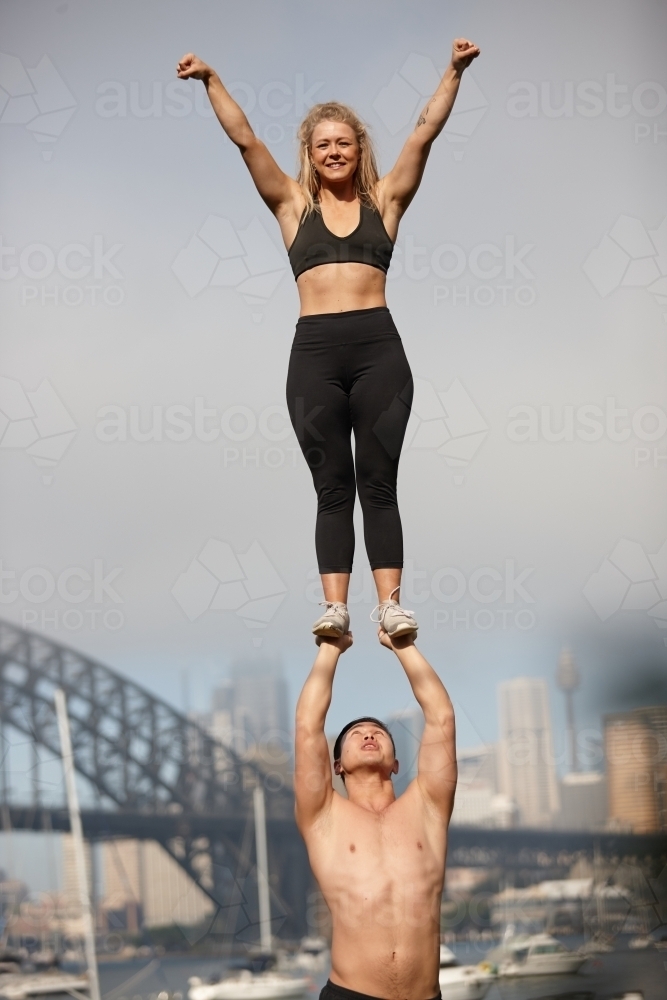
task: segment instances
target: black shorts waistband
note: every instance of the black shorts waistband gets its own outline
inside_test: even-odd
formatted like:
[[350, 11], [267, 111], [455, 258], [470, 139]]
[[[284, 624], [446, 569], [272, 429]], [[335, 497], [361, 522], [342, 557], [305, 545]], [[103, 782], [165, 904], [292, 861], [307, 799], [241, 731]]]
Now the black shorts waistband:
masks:
[[[384, 998], [380, 998], [354, 991], [335, 984], [329, 979], [321, 991], [320, 996], [323, 1000], [384, 1000]], [[430, 1000], [442, 1000], [440, 991], [434, 998], [430, 998]]]
[[364, 309], [350, 310], [341, 312], [313, 314], [299, 317], [296, 327], [293, 349], [312, 348], [379, 341], [388, 338], [401, 338], [387, 305]]

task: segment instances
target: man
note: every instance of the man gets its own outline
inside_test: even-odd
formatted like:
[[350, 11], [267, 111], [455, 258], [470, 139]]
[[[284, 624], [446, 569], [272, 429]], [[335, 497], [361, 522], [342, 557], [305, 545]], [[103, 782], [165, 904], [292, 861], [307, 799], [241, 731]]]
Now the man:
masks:
[[391, 736], [383, 723], [368, 717], [346, 726], [336, 742], [334, 769], [345, 781], [347, 800], [333, 790], [328, 746], [323, 727], [331, 700], [333, 679], [340, 655], [353, 644], [349, 633], [338, 639], [319, 639], [319, 651], [297, 704], [295, 777], [296, 821], [305, 841], [311, 866], [330, 910], [333, 923], [331, 974], [320, 1000], [360, 1000], [360, 995], [388, 1000], [427, 1000], [438, 996], [440, 902], [444, 878], [448, 822], [452, 811], [457, 777], [453, 707], [442, 682], [414, 644], [414, 635], [392, 639], [380, 628], [380, 642], [396, 654], [426, 719], [419, 755], [417, 777], [397, 800], [391, 778], [399, 769]]

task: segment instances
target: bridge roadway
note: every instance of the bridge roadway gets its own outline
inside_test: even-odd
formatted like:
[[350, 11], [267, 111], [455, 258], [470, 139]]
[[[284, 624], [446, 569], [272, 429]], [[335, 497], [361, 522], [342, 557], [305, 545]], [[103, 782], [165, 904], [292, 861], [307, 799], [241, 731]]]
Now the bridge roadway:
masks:
[[[92, 842], [124, 837], [157, 841], [191, 876], [215, 903], [215, 912], [205, 934], [220, 941], [256, 942], [258, 934], [257, 888], [253, 854], [254, 827], [250, 811], [246, 815], [135, 811], [83, 810], [82, 815], [84, 834]], [[593, 861], [594, 851], [617, 864], [628, 863], [640, 868], [645, 877], [656, 879], [667, 869], [667, 834], [641, 835], [524, 829], [492, 829], [452, 826], [449, 833], [448, 865], [487, 868], [494, 881], [502, 871], [512, 870], [514, 885], [521, 886], [543, 880], [566, 878], [573, 864], [584, 856]], [[314, 930], [308, 914], [319, 908], [319, 895], [310, 870], [305, 849], [293, 819], [283, 814], [283, 818], [267, 818], [271, 895], [272, 929], [275, 936], [295, 940]], [[0, 809], [2, 829], [70, 831], [69, 818], [65, 808], [15, 807]]]
[[[667, 864], [667, 833], [640, 834], [521, 828], [509, 829], [451, 826], [449, 832], [448, 864], [520, 870], [548, 871], [566, 869], [580, 856], [592, 858], [595, 850], [604, 858], [631, 860], [661, 871]], [[190, 842], [202, 838], [211, 842], [223, 836], [226, 843], [240, 843], [248, 826], [248, 816], [217, 815], [179, 812], [160, 813], [100, 810], [83, 810], [82, 820], [85, 836], [93, 841], [121, 837], [154, 839], [163, 844], [182, 838]], [[47, 809], [31, 806], [13, 806], [8, 810], [13, 829], [69, 831], [69, 819], [65, 809]], [[268, 840], [270, 845], [294, 844], [294, 860], [305, 856], [300, 835], [292, 818], [268, 818]]]

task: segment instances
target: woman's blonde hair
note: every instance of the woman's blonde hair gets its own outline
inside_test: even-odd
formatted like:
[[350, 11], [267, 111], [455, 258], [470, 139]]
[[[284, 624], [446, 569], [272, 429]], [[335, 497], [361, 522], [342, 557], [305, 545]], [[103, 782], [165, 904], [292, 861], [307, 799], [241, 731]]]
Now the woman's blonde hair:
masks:
[[373, 142], [368, 128], [350, 107], [338, 102], [329, 102], [314, 105], [301, 123], [297, 135], [300, 144], [298, 155], [299, 166], [297, 180], [304, 194], [308, 213], [315, 210], [315, 198], [320, 188], [320, 179], [311, 159], [311, 148], [313, 131], [318, 124], [325, 121], [333, 121], [347, 124], [353, 129], [359, 146], [360, 156], [354, 177], [355, 191], [361, 203], [379, 209], [375, 192], [375, 187], [379, 179], [379, 172]]

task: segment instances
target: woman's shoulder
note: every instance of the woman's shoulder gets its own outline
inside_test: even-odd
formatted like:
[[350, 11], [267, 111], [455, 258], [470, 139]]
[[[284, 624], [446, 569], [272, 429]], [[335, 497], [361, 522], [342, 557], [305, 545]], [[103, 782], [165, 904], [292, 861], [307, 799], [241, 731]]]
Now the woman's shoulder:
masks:
[[299, 224], [304, 218], [306, 213], [307, 205], [306, 199], [300, 186], [296, 181], [293, 181], [290, 198], [281, 205], [275, 212], [276, 217], [281, 225], [285, 224], [289, 226], [294, 223]]
[[389, 206], [389, 200], [386, 187], [385, 178], [381, 177], [373, 184], [372, 192], [374, 200], [381, 215], [383, 215]]
[[373, 199], [369, 199], [369, 204], [382, 223], [392, 242], [396, 241], [401, 216], [396, 209], [396, 205], [388, 198], [385, 186], [383, 182], [385, 178], [380, 178], [373, 187]]

